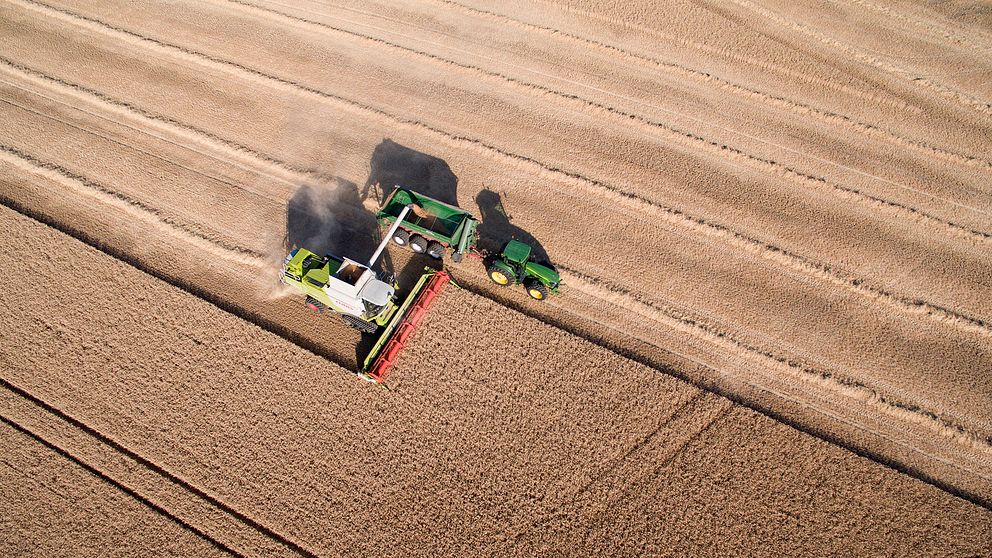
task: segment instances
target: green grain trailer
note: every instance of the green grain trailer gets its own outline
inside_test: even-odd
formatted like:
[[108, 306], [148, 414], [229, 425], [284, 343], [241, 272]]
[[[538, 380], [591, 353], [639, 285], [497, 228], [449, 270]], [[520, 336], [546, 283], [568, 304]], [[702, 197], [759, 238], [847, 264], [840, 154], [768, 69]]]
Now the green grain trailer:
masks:
[[412, 210], [404, 218], [400, 218], [400, 228], [393, 234], [392, 239], [397, 245], [410, 247], [414, 252], [427, 254], [436, 259], [442, 259], [445, 252], [451, 249], [451, 257], [454, 262], [460, 262], [465, 254], [472, 253], [478, 241], [477, 221], [471, 214], [459, 208], [401, 187], [397, 185], [386, 199], [376, 216], [381, 226], [386, 228], [395, 223], [405, 207], [412, 206]]

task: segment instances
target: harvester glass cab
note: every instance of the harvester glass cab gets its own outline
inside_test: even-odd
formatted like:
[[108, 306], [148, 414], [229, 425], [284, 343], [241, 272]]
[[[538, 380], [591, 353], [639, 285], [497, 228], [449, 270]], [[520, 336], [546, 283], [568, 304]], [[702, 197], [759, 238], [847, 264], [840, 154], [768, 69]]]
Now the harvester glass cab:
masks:
[[343, 257], [340, 266], [331, 276], [323, 288], [328, 297], [347, 310], [345, 313], [354, 315], [366, 320], [373, 320], [385, 311], [391, 301], [394, 294], [394, 287], [380, 280], [373, 270], [363, 264]]

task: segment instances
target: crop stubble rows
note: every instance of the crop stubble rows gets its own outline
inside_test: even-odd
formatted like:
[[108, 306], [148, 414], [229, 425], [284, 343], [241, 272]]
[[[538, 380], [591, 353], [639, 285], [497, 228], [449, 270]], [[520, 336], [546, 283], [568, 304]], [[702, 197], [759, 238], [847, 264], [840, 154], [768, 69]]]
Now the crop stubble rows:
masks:
[[[492, 555], [531, 554], [558, 540], [570, 540], [576, 553], [604, 550], [625, 554], [653, 550], [752, 554], [815, 547], [827, 553], [869, 549], [914, 549], [933, 555], [988, 551], [989, 514], [972, 512], [970, 504], [666, 376], [462, 290], [447, 290], [400, 361], [392, 391], [370, 390], [327, 362], [78, 242], [7, 209], [2, 209], [4, 269], [16, 262], [24, 273], [4, 275], [2, 292], [5, 381], [115, 443], [128, 455], [144, 456], [169, 477], [183, 479], [205, 497], [298, 545], [304, 552], [423, 555], [480, 551]], [[220, 541], [232, 536], [191, 508], [172, 510]], [[168, 498], [144, 484], [134, 491], [141, 499]], [[94, 483], [93, 475], [76, 473], [65, 484]], [[95, 281], [114, 282], [118, 288], [104, 291], [87, 288]], [[59, 272], [71, 266], [79, 281], [63, 282]], [[28, 339], [39, 346], [35, 354], [15, 350]], [[66, 434], [68, 456], [83, 450]], [[13, 444], [17, 452], [36, 451], [22, 439]], [[542, 344], [517, 344], [519, 336], [547, 341]], [[5, 402], [4, 416], [27, 403]], [[711, 538], [714, 521], [728, 536]], [[755, 532], [755, 538], [729, 537], [730, 532]], [[124, 472], [108, 468], [105, 484]], [[647, 503], [630, 495], [657, 494]], [[117, 365], [112, 372], [103, 364], [112, 357]], [[549, 372], [539, 377], [525, 363]], [[479, 323], [487, 325], [487, 335], [477, 335]], [[50, 258], [31, 258], [41, 250]]]

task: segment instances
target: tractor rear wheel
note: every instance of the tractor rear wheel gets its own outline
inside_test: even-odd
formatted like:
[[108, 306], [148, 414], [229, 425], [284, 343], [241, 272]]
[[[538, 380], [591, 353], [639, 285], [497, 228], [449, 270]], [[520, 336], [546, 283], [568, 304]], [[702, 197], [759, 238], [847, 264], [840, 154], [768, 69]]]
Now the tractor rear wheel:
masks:
[[378, 327], [376, 323], [365, 321], [350, 315], [342, 315], [343, 321], [348, 325], [364, 333], [374, 333]]
[[309, 309], [315, 313], [320, 314], [327, 308], [322, 302], [308, 295], [305, 300], [305, 304]]
[[512, 285], [515, 281], [513, 273], [503, 265], [499, 263], [493, 263], [488, 269], [488, 273], [491, 280], [498, 285], [504, 286]]
[[445, 250], [444, 246], [440, 243], [436, 241], [433, 241], [428, 244], [426, 252], [429, 256], [435, 259], [442, 260]]
[[407, 246], [410, 241], [410, 235], [407, 231], [401, 230], [397, 230], [392, 239], [394, 243], [400, 246]]
[[525, 281], [524, 285], [530, 297], [536, 300], [543, 300], [547, 298], [548, 294], [547, 288], [540, 282], [534, 279], [529, 279]]
[[418, 235], [414, 235], [410, 240], [410, 248], [416, 253], [422, 253], [426, 252], [428, 247], [428, 243], [427, 239], [423, 237]]

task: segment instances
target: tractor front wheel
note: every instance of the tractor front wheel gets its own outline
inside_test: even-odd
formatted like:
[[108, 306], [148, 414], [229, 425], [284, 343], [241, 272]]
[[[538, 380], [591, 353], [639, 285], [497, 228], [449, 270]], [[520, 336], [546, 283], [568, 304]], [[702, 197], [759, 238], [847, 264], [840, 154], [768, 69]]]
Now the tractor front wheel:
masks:
[[414, 235], [410, 240], [410, 248], [416, 253], [421, 254], [427, 251], [428, 246], [428, 242], [426, 238], [418, 235]]
[[491, 280], [498, 285], [503, 286], [513, 285], [515, 279], [513, 274], [506, 266], [499, 263], [495, 263], [488, 268], [488, 273]]
[[547, 288], [540, 282], [534, 279], [528, 279], [524, 284], [528, 294], [532, 298], [536, 300], [543, 300], [547, 298], [548, 294]]

